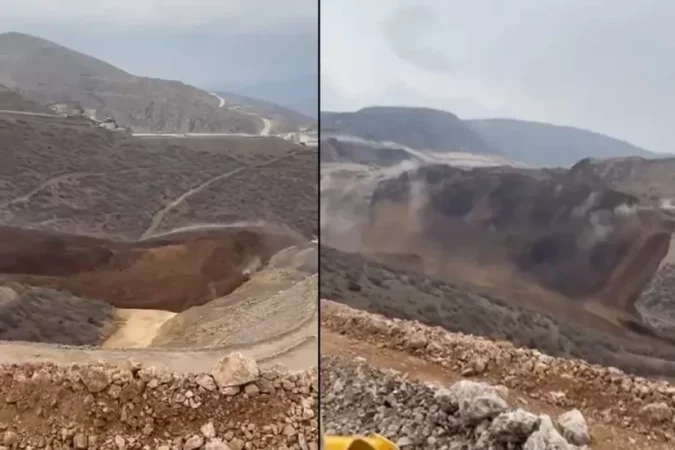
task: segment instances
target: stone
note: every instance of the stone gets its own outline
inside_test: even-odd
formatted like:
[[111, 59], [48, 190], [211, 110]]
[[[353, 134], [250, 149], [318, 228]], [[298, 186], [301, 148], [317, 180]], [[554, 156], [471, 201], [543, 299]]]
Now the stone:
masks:
[[236, 352], [222, 358], [213, 369], [211, 374], [217, 386], [222, 389], [225, 388], [244, 385], [253, 382], [259, 377], [260, 373], [258, 366], [254, 360], [238, 352]]
[[538, 429], [533, 433], [530, 436], [524, 444], [521, 450], [573, 450], [570, 445], [556, 429], [550, 417], [546, 415], [541, 416], [541, 417]]
[[89, 444], [88, 439], [88, 438], [85, 434], [81, 433], [77, 433], [73, 438], [73, 444], [75, 448], [75, 449], [82, 450], [87, 449]]
[[202, 426], [200, 430], [204, 437], [208, 439], [213, 439], [216, 435], [216, 433], [215, 428], [212, 422], [208, 422], [208, 423]]
[[126, 440], [120, 435], [116, 435], [114, 439], [114, 442], [117, 448], [121, 450], [125, 449], [126, 447]]
[[249, 384], [244, 387], [244, 391], [247, 395], [251, 396], [255, 396], [259, 394], [260, 390], [256, 384], [252, 383]]
[[6, 431], [3, 435], [3, 442], [5, 446], [11, 447], [19, 442], [19, 438], [18, 434], [13, 431]]
[[96, 367], [92, 367], [85, 370], [81, 373], [81, 380], [90, 393], [96, 393], [101, 392], [109, 386], [112, 380], [108, 371], [102, 368]]
[[197, 377], [196, 380], [197, 385], [203, 388], [208, 391], [215, 391], [217, 388], [216, 384], [214, 380], [210, 375], [206, 374], [202, 374]]
[[205, 446], [205, 450], [231, 450], [231, 449], [226, 443], [219, 439], [211, 439]]
[[462, 380], [450, 386], [449, 393], [456, 399], [459, 406], [459, 411], [460, 417], [470, 422], [480, 421], [489, 418], [494, 417], [505, 411], [507, 407], [505, 400], [501, 398], [493, 387], [485, 383], [466, 380]]
[[539, 424], [540, 418], [536, 415], [519, 408], [515, 410], [502, 413], [493, 420], [486, 431], [488, 440], [501, 443], [523, 443], [535, 430]]
[[641, 408], [640, 413], [645, 417], [651, 422], [655, 424], [662, 424], [672, 420], [673, 418], [673, 410], [664, 402], [656, 402], [648, 404]]
[[574, 409], [560, 415], [557, 421], [561, 429], [563, 437], [569, 442], [578, 446], [588, 445], [591, 440], [587, 423], [581, 412], [577, 409]]
[[198, 435], [195, 435], [186, 440], [183, 446], [183, 450], [194, 450], [198, 449], [204, 444], [204, 440], [202, 436]]
[[233, 438], [229, 443], [231, 450], [243, 450], [245, 447], [245, 442], [239, 438]]

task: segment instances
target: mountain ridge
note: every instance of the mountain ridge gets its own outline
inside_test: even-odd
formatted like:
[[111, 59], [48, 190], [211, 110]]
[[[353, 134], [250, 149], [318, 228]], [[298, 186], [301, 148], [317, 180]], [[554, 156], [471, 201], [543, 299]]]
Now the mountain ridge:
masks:
[[[221, 105], [217, 97], [206, 91], [179, 81], [145, 77], [131, 74], [95, 57], [84, 54], [45, 39], [21, 33], [11, 32], [0, 34], [0, 83], [19, 93], [28, 99], [43, 105], [75, 104], [88, 111], [99, 119], [110, 117], [119, 125], [137, 132], [225, 132], [259, 134], [265, 128], [264, 113], [255, 108], [251, 111], [242, 111], [239, 105]], [[284, 129], [290, 121], [283, 117], [274, 123]]]
[[[628, 157], [657, 158], [661, 155], [626, 141], [594, 131], [575, 126], [564, 126], [541, 122], [508, 118], [462, 119], [451, 112], [427, 107], [390, 106], [368, 106], [355, 111], [321, 111], [321, 128], [327, 137], [348, 136], [383, 144], [394, 144], [426, 152], [464, 152], [501, 156], [511, 161], [533, 166], [554, 167], [570, 167], [584, 158], [613, 158]], [[357, 159], [373, 159], [367, 157]]]

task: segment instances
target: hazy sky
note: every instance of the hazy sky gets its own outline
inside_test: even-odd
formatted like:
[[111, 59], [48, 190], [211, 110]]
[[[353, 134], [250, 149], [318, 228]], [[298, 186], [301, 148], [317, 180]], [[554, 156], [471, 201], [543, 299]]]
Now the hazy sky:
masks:
[[582, 127], [614, 136], [655, 151], [675, 152], [675, 0], [415, 0], [322, 0], [321, 15], [321, 110], [353, 110], [370, 105], [403, 105], [426, 106], [449, 110], [462, 117], [509, 117]]
[[317, 0], [112, 0], [104, 1], [82, 0], [0, 0], [0, 31], [19, 31], [54, 41], [59, 44], [104, 60], [134, 74], [180, 80], [195, 85], [207, 87], [253, 84], [317, 76], [318, 31], [317, 18], [318, 13]]

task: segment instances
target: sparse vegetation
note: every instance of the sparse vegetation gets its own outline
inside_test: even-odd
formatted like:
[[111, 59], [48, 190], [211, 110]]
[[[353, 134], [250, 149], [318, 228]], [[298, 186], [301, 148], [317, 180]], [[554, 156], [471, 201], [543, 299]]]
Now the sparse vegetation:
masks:
[[[167, 214], [158, 231], [197, 223], [221, 223], [260, 219], [285, 224], [309, 237], [317, 233], [317, 151], [277, 139], [208, 138], [183, 140], [131, 138], [82, 124], [38, 119], [22, 124], [11, 118], [0, 118], [0, 157], [3, 163], [0, 167], [0, 223], [17, 226], [28, 226], [39, 229], [131, 239], [137, 239], [150, 224], [153, 214], [178, 197], [218, 176], [239, 170], [230, 177], [207, 185], [201, 192], [196, 192]], [[282, 158], [260, 168], [254, 167], [276, 159]]]
[[[617, 367], [630, 372], [648, 375], [665, 376], [675, 376], [675, 347], [667, 344], [656, 345], [652, 342], [645, 342], [623, 339], [575, 324], [562, 321], [542, 312], [526, 308], [504, 299], [474, 292], [437, 280], [432, 280], [416, 273], [403, 273], [395, 269], [367, 260], [356, 254], [349, 254], [323, 246], [320, 253], [321, 282], [320, 287], [321, 297], [337, 301], [359, 309], [392, 317], [419, 321], [426, 324], [443, 327], [451, 331], [483, 336], [496, 340], [508, 340], [519, 346], [535, 348], [553, 356], [565, 356], [581, 358], [594, 363]], [[381, 284], [373, 283], [372, 279], [381, 280]], [[354, 289], [353, 283], [358, 283], [358, 289]]]

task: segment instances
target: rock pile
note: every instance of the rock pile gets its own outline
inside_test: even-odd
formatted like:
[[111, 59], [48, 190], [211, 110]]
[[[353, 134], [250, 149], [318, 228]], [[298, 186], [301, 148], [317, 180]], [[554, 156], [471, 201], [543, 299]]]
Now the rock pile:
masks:
[[402, 351], [447, 368], [466, 376], [477, 376], [525, 393], [532, 397], [562, 408], [579, 407], [587, 417], [633, 430], [670, 442], [675, 442], [675, 387], [666, 381], [652, 380], [627, 374], [616, 368], [597, 366], [581, 360], [550, 357], [535, 350], [514, 347], [510, 342], [496, 342], [478, 337], [449, 332], [439, 327], [428, 327], [416, 322], [385, 318], [322, 299], [321, 327], [348, 334], [352, 338], [373, 343], [381, 347]]
[[370, 367], [361, 358], [323, 357], [321, 363], [321, 403], [325, 432], [329, 434], [360, 434], [376, 432], [394, 440], [403, 450], [422, 449], [445, 449], [500, 450], [513, 449], [536, 450], [571, 450], [583, 448], [590, 443], [589, 431], [583, 416], [576, 410], [572, 410], [555, 420], [545, 415], [536, 415], [521, 409], [510, 409], [503, 397], [503, 388], [463, 379], [448, 388], [414, 382], [394, 370], [384, 371]]
[[281, 368], [261, 370], [254, 362], [236, 353], [224, 357], [210, 374], [185, 374], [161, 373], [151, 367], [144, 367], [132, 361], [124, 368], [103, 365], [69, 366], [65, 367], [47, 364], [0, 366], [0, 444], [7, 448], [94, 449], [156, 449], [169, 450], [316, 449], [318, 435], [316, 370], [290, 373]]

